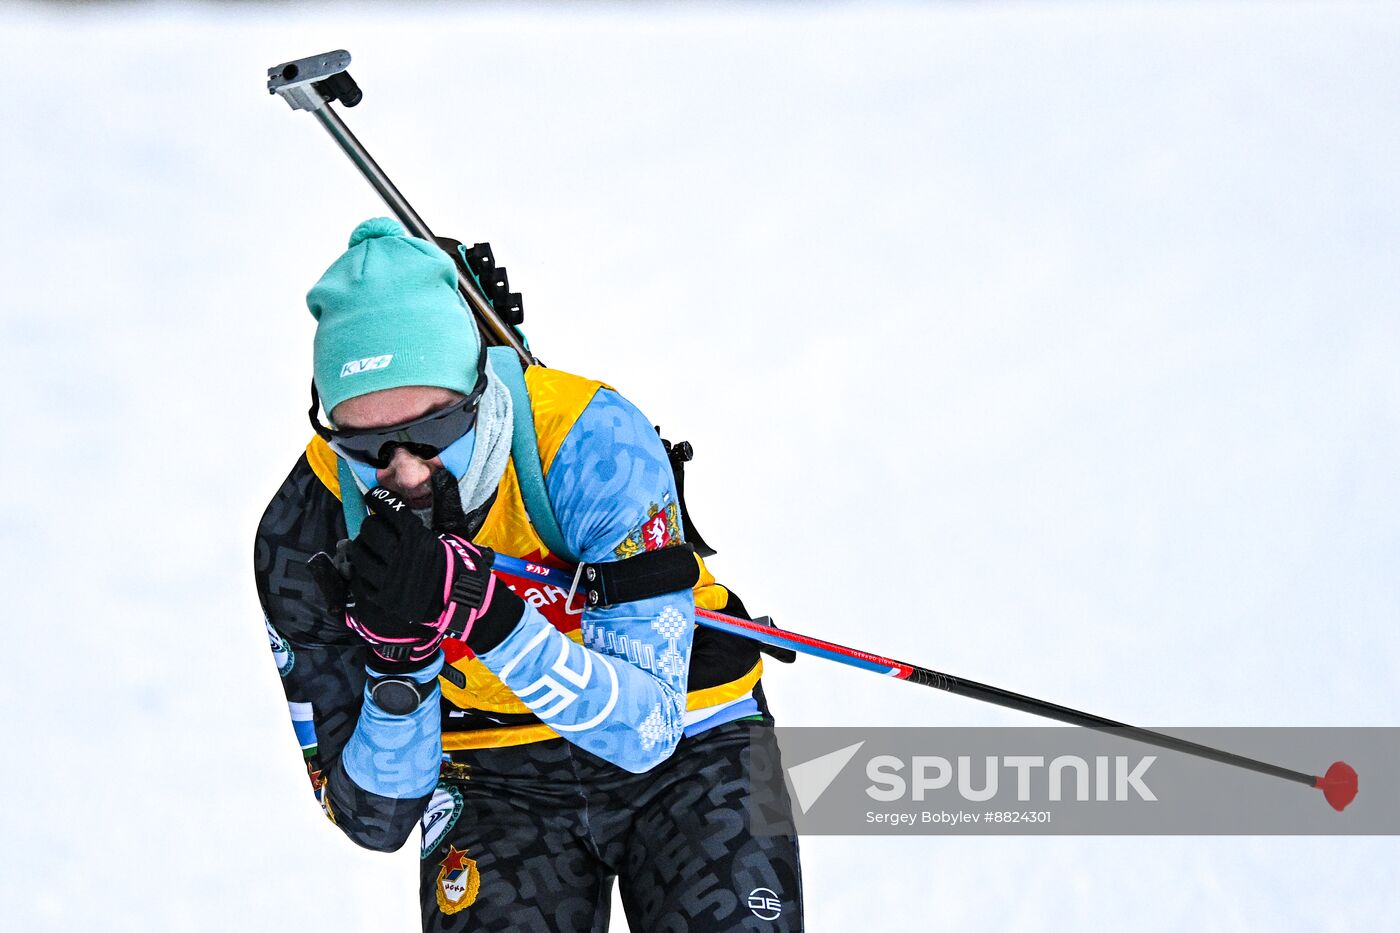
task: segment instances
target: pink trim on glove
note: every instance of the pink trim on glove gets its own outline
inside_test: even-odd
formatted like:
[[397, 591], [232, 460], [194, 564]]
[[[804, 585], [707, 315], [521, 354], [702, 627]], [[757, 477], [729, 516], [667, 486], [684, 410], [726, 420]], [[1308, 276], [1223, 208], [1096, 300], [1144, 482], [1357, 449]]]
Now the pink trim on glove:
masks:
[[442, 598], [445, 607], [453, 606], [450, 597], [454, 578], [455, 564], [453, 557], [453, 549], [445, 537], [440, 539], [446, 553], [446, 572]]
[[[436, 635], [425, 641], [420, 637], [406, 636], [390, 637], [372, 631], [362, 624], [347, 610], [344, 614], [344, 619], [347, 626], [365, 641], [373, 654], [384, 661], [392, 663], [405, 660], [415, 663], [429, 658], [438, 651], [444, 636], [441, 629], [436, 629]], [[378, 646], [398, 646], [407, 645], [411, 646], [407, 658], [390, 658], [379, 650]], [[435, 631], [435, 626], [424, 626], [429, 631]]]

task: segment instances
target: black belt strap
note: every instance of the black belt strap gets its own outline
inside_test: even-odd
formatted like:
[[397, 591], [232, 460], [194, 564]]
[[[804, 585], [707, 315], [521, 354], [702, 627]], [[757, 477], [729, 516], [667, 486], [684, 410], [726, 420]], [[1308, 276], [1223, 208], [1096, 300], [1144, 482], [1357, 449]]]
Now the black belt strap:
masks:
[[682, 545], [647, 552], [619, 561], [580, 565], [578, 586], [587, 608], [600, 608], [694, 588], [700, 577], [700, 568], [691, 544]]

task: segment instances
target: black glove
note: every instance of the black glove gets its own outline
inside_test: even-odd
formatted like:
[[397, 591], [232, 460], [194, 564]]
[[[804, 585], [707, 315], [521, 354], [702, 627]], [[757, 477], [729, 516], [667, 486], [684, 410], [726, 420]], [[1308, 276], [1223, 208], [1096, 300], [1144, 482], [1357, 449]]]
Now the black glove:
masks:
[[338, 543], [334, 557], [324, 552], [319, 552], [308, 561], [308, 566], [332, 613], [343, 617], [347, 627], [365, 641], [373, 655], [369, 665], [377, 672], [388, 674], [403, 674], [423, 669], [434, 661], [444, 633], [438, 626], [415, 622], [395, 615], [367, 599], [356, 599], [349, 588], [349, 579], [352, 573], [347, 554], [350, 542], [343, 540]]
[[494, 491], [488, 499], [470, 513], [464, 512], [457, 481], [444, 469], [432, 474], [430, 482], [433, 496], [432, 515], [432, 529], [436, 532], [453, 534], [470, 539], [474, 538], [484, 522], [497, 497]]
[[[791, 649], [770, 645], [751, 639], [727, 633], [719, 633], [729, 635], [734, 641], [730, 643], [734, 650], [749, 660], [750, 669], [759, 659], [757, 655], [761, 652], [783, 663], [793, 663], [798, 655]], [[730, 591], [723, 612], [750, 621], [765, 623], [769, 627], [774, 627], [772, 620], [767, 617], [753, 618], [737, 595]]]
[[440, 534], [426, 528], [402, 498], [383, 488], [373, 490], [364, 498], [372, 514], [367, 516], [356, 539], [346, 548], [350, 566], [349, 589], [358, 602], [366, 602], [386, 613], [390, 620], [421, 622], [435, 631], [439, 642], [445, 635], [463, 639], [474, 652], [481, 653], [495, 647], [514, 629], [524, 612], [524, 602], [504, 584], [495, 585], [491, 573], [495, 553], [488, 547], [476, 545], [456, 529], [467, 529], [489, 504], [464, 516], [456, 482], [446, 470], [433, 475], [434, 523]]
[[369, 601], [395, 617], [420, 622], [436, 620], [445, 608], [444, 587], [451, 550], [414, 515], [406, 500], [381, 486], [371, 491], [364, 497], [371, 514], [365, 518], [358, 535], [349, 545], [347, 553], [351, 569], [350, 588], [357, 602]]

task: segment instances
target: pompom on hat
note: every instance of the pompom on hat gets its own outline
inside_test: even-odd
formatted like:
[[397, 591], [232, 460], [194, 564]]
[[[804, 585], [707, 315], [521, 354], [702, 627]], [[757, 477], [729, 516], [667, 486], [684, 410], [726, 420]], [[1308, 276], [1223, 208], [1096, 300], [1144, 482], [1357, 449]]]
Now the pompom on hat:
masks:
[[406, 386], [432, 386], [470, 394], [475, 385], [480, 338], [469, 311], [457, 288], [457, 272], [451, 259], [435, 245], [410, 235], [396, 220], [380, 217], [360, 223], [350, 236], [348, 250], [337, 259], [307, 294], [307, 306], [317, 322], [313, 354], [314, 382], [327, 414], [343, 401], [380, 390]]

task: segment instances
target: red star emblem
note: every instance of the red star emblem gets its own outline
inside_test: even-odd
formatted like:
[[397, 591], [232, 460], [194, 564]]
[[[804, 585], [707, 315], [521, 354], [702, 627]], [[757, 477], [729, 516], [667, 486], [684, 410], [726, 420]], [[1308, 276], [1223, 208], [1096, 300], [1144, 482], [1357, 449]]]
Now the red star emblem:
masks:
[[467, 850], [458, 850], [453, 846], [449, 845], [449, 853], [446, 859], [442, 863], [443, 868], [448, 872], [460, 871], [466, 868], [467, 857]]

